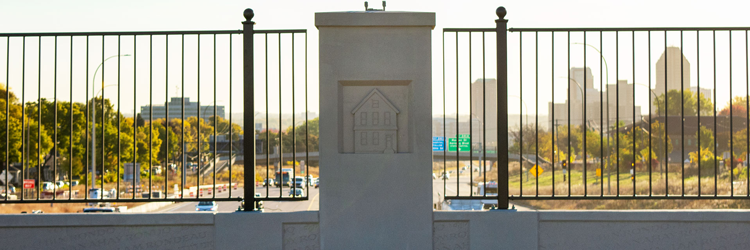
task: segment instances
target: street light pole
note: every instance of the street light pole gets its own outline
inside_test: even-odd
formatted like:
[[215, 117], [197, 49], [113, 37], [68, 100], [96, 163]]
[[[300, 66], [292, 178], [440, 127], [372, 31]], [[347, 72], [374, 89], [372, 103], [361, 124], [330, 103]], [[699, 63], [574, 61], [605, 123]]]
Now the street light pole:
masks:
[[[92, 178], [91, 187], [95, 187], [96, 183], [96, 132], [95, 124], [96, 122], [96, 103], [95, 99], [97, 94], [93, 95], [91, 108], [92, 114], [92, 151], [91, 158], [92, 162], [91, 167]], [[107, 60], [118, 57], [123, 56], [130, 56], [130, 54], [126, 54], [122, 55], [117, 55], [111, 56], [102, 61], [97, 67], [92, 78], [92, 91], [95, 90], [95, 78], [98, 71], [103, 65]], [[104, 80], [102, 78], [102, 88], [100, 89], [100, 93], [105, 87], [104, 84]], [[100, 190], [99, 194], [102, 194], [103, 190]]]

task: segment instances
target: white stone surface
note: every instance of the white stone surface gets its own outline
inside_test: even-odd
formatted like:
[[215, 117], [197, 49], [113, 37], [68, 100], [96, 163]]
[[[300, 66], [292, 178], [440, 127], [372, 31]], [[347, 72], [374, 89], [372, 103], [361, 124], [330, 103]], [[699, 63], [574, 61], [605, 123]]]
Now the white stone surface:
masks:
[[[436, 233], [430, 243], [434, 249], [747, 249], [750, 244], [750, 217], [747, 210], [710, 210], [676, 211], [655, 210], [651, 211], [532, 211], [525, 212], [497, 211], [438, 211], [429, 213], [435, 222], [427, 227]], [[322, 242], [314, 240], [324, 232], [318, 225], [319, 213], [313, 211], [284, 213], [217, 213], [135, 214], [26, 214], [0, 215], [0, 249], [241, 249], [337, 249], [318, 245]], [[390, 231], [409, 235], [408, 228], [394, 227]], [[376, 228], [364, 225], [364, 230], [377, 234]], [[366, 244], [353, 249], [371, 249]]]
[[469, 241], [470, 248], [461, 248], [465, 239], [458, 238], [453, 242], [447, 239], [443, 240], [443, 245], [453, 246], [447, 249], [537, 249], [537, 238], [538, 212], [492, 211], [436, 211], [434, 214], [435, 223], [460, 221], [468, 223], [469, 227], [470, 237]]
[[[215, 215], [216, 241], [216, 249], [284, 249], [285, 236], [283, 232], [285, 226], [302, 224], [307, 225], [317, 225], [319, 218], [317, 210], [308, 212], [294, 212], [264, 213], [250, 212], [228, 213], [218, 213]], [[314, 242], [314, 240], [305, 242]]]
[[[316, 25], [319, 29], [320, 107], [320, 154], [321, 174], [325, 179], [320, 192], [320, 220], [321, 248], [326, 249], [432, 249], [431, 173], [431, 33], [435, 23], [435, 13], [393, 12], [337, 12], [333, 13], [316, 13]], [[398, 110], [396, 133], [398, 137], [392, 141], [398, 145], [392, 154], [386, 151], [379, 153], [374, 149], [357, 150], [353, 143], [362, 143], [354, 132], [356, 119], [352, 111], [376, 89]]]

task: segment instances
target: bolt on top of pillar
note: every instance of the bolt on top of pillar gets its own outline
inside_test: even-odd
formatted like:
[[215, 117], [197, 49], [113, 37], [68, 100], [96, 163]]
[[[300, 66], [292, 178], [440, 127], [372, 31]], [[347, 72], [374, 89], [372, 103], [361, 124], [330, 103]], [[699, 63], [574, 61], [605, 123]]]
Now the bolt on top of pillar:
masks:
[[367, 1], [364, 2], [365, 7], [365, 11], [385, 11], [386, 3], [386, 1], [382, 1], [382, 7], [384, 8], [380, 9], [368, 8], [368, 4], [369, 5]]

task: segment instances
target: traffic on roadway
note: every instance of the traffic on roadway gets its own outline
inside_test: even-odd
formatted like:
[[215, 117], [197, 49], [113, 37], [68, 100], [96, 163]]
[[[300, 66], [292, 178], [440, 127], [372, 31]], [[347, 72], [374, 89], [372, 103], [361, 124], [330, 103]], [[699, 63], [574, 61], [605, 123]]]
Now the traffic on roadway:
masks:
[[[153, 212], [154, 213], [194, 212], [236, 212], [240, 206], [240, 201], [234, 202], [214, 202], [214, 204], [199, 204], [199, 202], [182, 202], [169, 205]], [[319, 206], [319, 189], [309, 186], [309, 199], [305, 201], [264, 201], [264, 212], [282, 212], [301, 211], [318, 210]], [[266, 193], [270, 197], [279, 197], [281, 193], [278, 187], [272, 187], [269, 189], [259, 185], [256, 189], [256, 195], [260, 195], [260, 197], [266, 197]], [[284, 186], [281, 197], [290, 197], [289, 192], [291, 188]], [[215, 193], [217, 198], [224, 198], [228, 197], [228, 192]], [[237, 194], [243, 194], [244, 190], [242, 187], [232, 191], [233, 196]], [[304, 197], [307, 193], [308, 189], [304, 189], [296, 188], [301, 191], [300, 195]]]

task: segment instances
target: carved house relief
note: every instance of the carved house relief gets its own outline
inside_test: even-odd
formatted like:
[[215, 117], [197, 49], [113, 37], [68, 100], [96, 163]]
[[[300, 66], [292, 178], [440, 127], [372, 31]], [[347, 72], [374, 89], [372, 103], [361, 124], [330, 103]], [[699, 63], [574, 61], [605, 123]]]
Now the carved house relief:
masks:
[[354, 153], [392, 153], [397, 152], [398, 138], [397, 136], [398, 128], [397, 122], [399, 111], [378, 89], [374, 89], [350, 112], [354, 117]]

